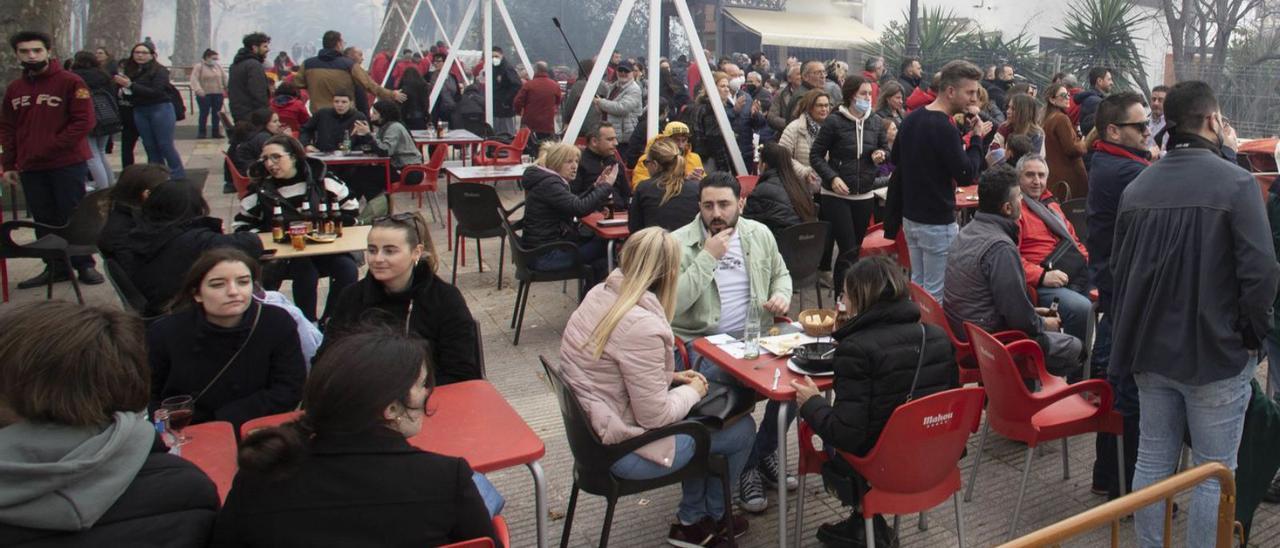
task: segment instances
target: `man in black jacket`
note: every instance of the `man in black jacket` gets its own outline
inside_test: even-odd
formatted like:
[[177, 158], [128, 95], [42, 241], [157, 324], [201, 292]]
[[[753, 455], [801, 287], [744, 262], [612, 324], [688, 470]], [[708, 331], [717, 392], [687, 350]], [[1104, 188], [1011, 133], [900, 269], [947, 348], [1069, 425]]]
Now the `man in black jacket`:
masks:
[[235, 123], [247, 120], [253, 111], [263, 108], [268, 108], [271, 89], [271, 85], [266, 76], [263, 63], [270, 47], [270, 37], [260, 31], [244, 35], [242, 40], [243, 46], [236, 54], [228, 75], [228, 98], [230, 111]]
[[570, 189], [576, 196], [589, 192], [607, 167], [616, 166], [617, 175], [614, 185], [614, 206], [619, 209], [626, 209], [631, 193], [631, 187], [626, 175], [624, 167], [619, 160], [617, 151], [618, 141], [617, 134], [613, 125], [607, 122], [602, 122], [592, 131], [587, 134], [587, 147], [583, 150], [576, 176], [570, 183]]
[[922, 83], [922, 66], [919, 59], [908, 57], [903, 60], [901, 65], [900, 74], [897, 78], [898, 82], [902, 85], [904, 91], [903, 96], [904, 99], [911, 96], [914, 92]]
[[502, 48], [495, 46], [492, 51], [493, 89], [493, 127], [495, 132], [514, 135], [518, 129], [515, 120], [514, 100], [522, 85], [520, 78], [513, 64], [505, 59]]
[[1111, 70], [1105, 67], [1093, 67], [1088, 74], [1090, 88], [1075, 95], [1072, 100], [1080, 107], [1079, 125], [1082, 134], [1087, 137], [1095, 127], [1095, 118], [1099, 104], [1102, 100], [1112, 89], [1113, 81]]
[[371, 140], [370, 134], [357, 135], [353, 130], [357, 124], [363, 124], [367, 128], [369, 123], [364, 115], [354, 109], [350, 91], [340, 90], [333, 93], [333, 107], [317, 110], [306, 124], [301, 128], [300, 141], [306, 148], [308, 152], [331, 152], [338, 149], [345, 140], [349, 140], [350, 148], [355, 149]]
[[[1224, 123], [1212, 88], [1202, 81], [1184, 81], [1172, 87], [1164, 105], [1170, 132], [1167, 155], [1138, 175], [1123, 193], [1117, 217], [1111, 270], [1114, 276], [1112, 370], [1132, 373], [1139, 392], [1141, 439], [1133, 486], [1136, 491], [1166, 478], [1175, 467], [1187, 432], [1199, 462], [1215, 461], [1234, 471], [1257, 358], [1253, 355], [1272, 326], [1271, 314], [1280, 274], [1259, 188], [1252, 175], [1223, 155], [1223, 146], [1235, 145], [1235, 131]], [[1186, 544], [1194, 547], [1213, 544], [1219, 488], [1215, 480], [1199, 484], [1191, 497]], [[1154, 505], [1137, 511], [1135, 523], [1141, 545], [1162, 544], [1164, 508]]]
[[1014, 81], [1014, 70], [1012, 66], [1007, 64], [998, 66], [994, 72], [993, 78], [983, 82], [983, 86], [988, 93], [990, 102], [996, 106], [1000, 112], [1004, 112], [1007, 107], [1007, 94]]

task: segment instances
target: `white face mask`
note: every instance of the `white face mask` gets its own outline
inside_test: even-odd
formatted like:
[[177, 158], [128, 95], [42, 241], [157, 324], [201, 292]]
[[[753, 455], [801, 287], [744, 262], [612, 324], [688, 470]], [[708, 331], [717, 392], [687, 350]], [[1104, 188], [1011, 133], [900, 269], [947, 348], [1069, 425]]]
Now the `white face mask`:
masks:
[[730, 79], [728, 83], [729, 87], [732, 92], [736, 94], [740, 89], [745, 82], [745, 76], [739, 76]]
[[492, 60], [492, 66], [497, 67], [501, 62], [501, 58], [499, 57], [493, 57]]

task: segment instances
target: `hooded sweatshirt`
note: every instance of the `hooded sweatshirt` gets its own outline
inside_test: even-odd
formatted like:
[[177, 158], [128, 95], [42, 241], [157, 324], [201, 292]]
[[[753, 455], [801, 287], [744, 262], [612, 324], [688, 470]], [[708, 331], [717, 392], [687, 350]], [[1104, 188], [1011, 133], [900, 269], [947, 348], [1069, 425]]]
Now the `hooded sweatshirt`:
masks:
[[106, 428], [75, 427], [45, 423], [20, 422], [0, 429], [0, 494], [0, 523], [36, 529], [79, 531], [92, 527], [126, 490], [142, 467], [151, 449], [155, 431], [143, 414], [135, 412], [116, 412]]
[[10, 83], [5, 91], [3, 103], [0, 107], [0, 146], [4, 151], [0, 159], [4, 171], [50, 170], [85, 162], [93, 156], [86, 139], [96, 123], [91, 91], [81, 78], [72, 72], [63, 70], [56, 59], [50, 58], [48, 67], [40, 73], [26, 74]]

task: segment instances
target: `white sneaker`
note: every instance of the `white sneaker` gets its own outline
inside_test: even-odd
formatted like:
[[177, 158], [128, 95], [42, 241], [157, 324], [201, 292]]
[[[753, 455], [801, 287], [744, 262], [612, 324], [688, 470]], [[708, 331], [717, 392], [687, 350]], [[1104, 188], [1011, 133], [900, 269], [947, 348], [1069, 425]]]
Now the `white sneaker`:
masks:
[[739, 506], [747, 512], [756, 513], [764, 512], [769, 505], [759, 471], [754, 469], [743, 470], [739, 482], [737, 500]]

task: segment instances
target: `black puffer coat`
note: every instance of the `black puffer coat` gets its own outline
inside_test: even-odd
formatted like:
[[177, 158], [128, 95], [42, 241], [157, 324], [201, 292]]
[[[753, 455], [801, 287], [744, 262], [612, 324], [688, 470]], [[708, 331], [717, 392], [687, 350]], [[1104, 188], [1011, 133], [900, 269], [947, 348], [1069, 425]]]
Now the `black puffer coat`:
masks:
[[252, 257], [259, 257], [263, 249], [261, 241], [255, 233], [222, 234], [222, 220], [211, 217], [198, 217], [181, 222], [161, 224], [144, 222], [129, 233], [129, 240], [117, 250], [118, 258], [130, 280], [143, 294], [147, 300], [146, 313], [150, 316], [166, 313], [169, 302], [176, 296], [191, 265], [207, 250], [220, 247], [234, 247]]
[[800, 409], [800, 413], [826, 443], [856, 455], [865, 455], [873, 447], [893, 411], [908, 398], [920, 354], [921, 325], [925, 325], [925, 353], [914, 393], [915, 398], [960, 386], [951, 342], [939, 327], [919, 323], [920, 314], [916, 304], [907, 299], [893, 302], [881, 302], [873, 305], [832, 334], [840, 341], [835, 358], [835, 405], [831, 406], [821, 397], [810, 398]]
[[[842, 106], [839, 111], [827, 117], [810, 147], [810, 165], [822, 179], [822, 187], [832, 191], [832, 181], [838, 176], [847, 185], [851, 194], [865, 194], [873, 190], [878, 169], [872, 158], [874, 150], [886, 151], [886, 160], [889, 146], [881, 117], [868, 114], [862, 123], [861, 131], [847, 110]], [[859, 139], [861, 139], [861, 153], [859, 156]]]
[[563, 177], [556, 173], [538, 166], [529, 166], [524, 173], [522, 181], [526, 194], [523, 239], [525, 245], [532, 247], [559, 241], [577, 242], [579, 238], [575, 219], [587, 215], [603, 206], [610, 196], [611, 187], [596, 186], [580, 196], [574, 195]]
[[747, 199], [743, 213], [744, 217], [763, 223], [776, 235], [783, 230], [802, 222], [793, 206], [789, 195], [784, 186], [784, 182], [777, 171], [770, 169], [762, 173], [755, 188]]

